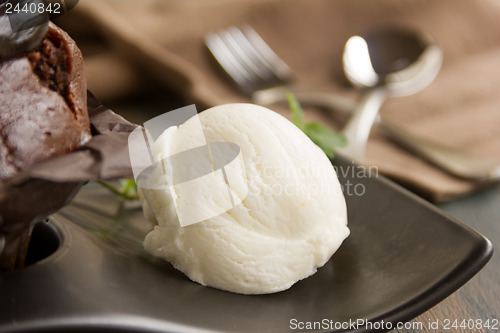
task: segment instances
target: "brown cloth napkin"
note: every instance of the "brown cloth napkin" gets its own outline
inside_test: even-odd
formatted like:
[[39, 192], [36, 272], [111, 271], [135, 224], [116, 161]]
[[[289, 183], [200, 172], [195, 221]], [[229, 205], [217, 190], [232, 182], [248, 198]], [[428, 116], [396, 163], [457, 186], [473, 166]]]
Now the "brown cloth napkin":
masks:
[[[500, 158], [500, 5], [499, 1], [487, 0], [314, 0], [258, 0], [176, 1], [154, 0], [135, 2], [116, 0], [82, 0], [77, 9], [106, 36], [120, 59], [125, 59], [138, 69], [156, 75], [168, 88], [182, 94], [187, 100], [206, 106], [230, 102], [248, 101], [215, 63], [203, 44], [203, 36], [210, 31], [247, 24], [253, 27], [295, 72], [297, 81], [353, 98], [358, 95], [344, 77], [342, 66], [342, 54], [344, 43], [350, 36], [383, 26], [403, 26], [429, 33], [444, 50], [444, 64], [436, 80], [426, 89], [412, 96], [389, 99], [383, 106], [381, 111], [385, 118], [429, 139], [481, 156]], [[380, 172], [390, 177], [435, 201], [443, 201], [468, 193], [484, 184], [455, 178], [391, 143], [378, 131], [374, 131], [368, 144], [367, 163], [378, 166]], [[309, 119], [319, 119], [336, 127], [340, 126], [334, 111], [308, 110]], [[98, 72], [106, 76], [106, 68], [100, 68]], [[277, 110], [287, 115], [286, 109]]]

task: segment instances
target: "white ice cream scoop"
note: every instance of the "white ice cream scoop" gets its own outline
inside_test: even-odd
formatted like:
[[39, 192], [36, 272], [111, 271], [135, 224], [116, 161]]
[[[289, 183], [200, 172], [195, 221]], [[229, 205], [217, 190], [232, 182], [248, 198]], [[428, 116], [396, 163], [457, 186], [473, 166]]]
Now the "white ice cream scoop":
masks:
[[[228, 191], [225, 182], [215, 181], [210, 177], [198, 177], [189, 189], [173, 187], [173, 192], [159, 189], [142, 189], [143, 202], [145, 209], [156, 224], [144, 241], [145, 248], [154, 255], [168, 261], [194, 281], [204, 285], [243, 294], [259, 294], [277, 292], [288, 288], [298, 281], [309, 276], [326, 263], [349, 234], [345, 200], [333, 166], [324, 153], [301, 131], [285, 118], [266, 108], [249, 104], [230, 104], [211, 108], [190, 119], [177, 128], [171, 128], [155, 141], [154, 150], [157, 159], [164, 159], [166, 155], [192, 150], [204, 142], [227, 142], [239, 146], [243, 168], [237, 165], [225, 169], [230, 191], [237, 205], [218, 215], [195, 224], [183, 226], [179, 222], [179, 214], [191, 214], [188, 208], [220, 207]], [[175, 183], [175, 177], [156, 175]], [[201, 121], [203, 133], [195, 130]]]

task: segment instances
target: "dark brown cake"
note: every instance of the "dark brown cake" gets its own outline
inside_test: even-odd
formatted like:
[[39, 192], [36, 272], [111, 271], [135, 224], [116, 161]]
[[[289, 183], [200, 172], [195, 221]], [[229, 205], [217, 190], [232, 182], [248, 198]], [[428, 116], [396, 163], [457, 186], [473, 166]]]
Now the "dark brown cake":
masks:
[[[66, 154], [78, 148], [91, 138], [89, 118], [87, 110], [87, 91], [82, 55], [75, 42], [63, 31], [50, 22], [46, 37], [37, 49], [27, 54], [7, 59], [0, 59], [0, 182], [7, 184], [13, 176], [26, 169], [35, 163], [49, 158]], [[46, 180], [33, 180], [24, 183], [0, 187], [0, 271], [23, 267], [30, 236], [30, 227], [32, 223], [52, 212], [70, 198], [82, 183], [52, 183]]]
[[50, 23], [47, 35], [42, 44], [34, 51], [26, 55], [3, 61], [0, 65], [0, 178], [7, 178], [37, 162], [51, 157], [65, 154], [76, 149], [90, 139], [90, 127], [86, 99], [86, 81], [81, 53], [73, 40], [61, 29]]

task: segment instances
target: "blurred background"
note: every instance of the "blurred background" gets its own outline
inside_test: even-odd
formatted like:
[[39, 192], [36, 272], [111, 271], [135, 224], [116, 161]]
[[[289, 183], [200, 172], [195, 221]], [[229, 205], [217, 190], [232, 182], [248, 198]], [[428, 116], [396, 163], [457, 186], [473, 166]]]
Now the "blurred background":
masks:
[[[342, 58], [344, 46], [349, 37], [384, 27], [395, 29], [410, 29], [433, 40], [442, 50], [444, 55], [443, 65], [436, 79], [426, 88], [411, 96], [390, 98], [382, 105], [381, 114], [387, 119], [414, 134], [444, 145], [462, 150], [475, 156], [500, 159], [500, 34], [500, 2], [491, 0], [397, 0], [360, 1], [338, 0], [217, 0], [211, 1], [149, 0], [141, 1], [103, 0], [81, 0], [76, 8], [55, 22], [68, 31], [82, 49], [86, 63], [89, 90], [104, 104], [134, 123], [141, 123], [155, 115], [195, 102], [199, 111], [217, 104], [249, 101], [214, 60], [203, 41], [207, 33], [234, 26], [251, 26], [290, 67], [297, 82], [355, 101], [359, 100], [362, 92], [350, 84], [343, 71]], [[381, 172], [426, 198], [437, 202], [446, 201], [463, 196], [487, 185], [486, 183], [457, 178], [433, 166], [387, 139], [382, 132], [374, 128], [368, 144], [366, 164], [378, 166]], [[332, 109], [310, 108], [307, 112], [307, 119], [320, 121], [334, 128], [340, 128], [346, 122], [342, 113]], [[289, 117], [287, 105], [276, 105], [275, 110]]]

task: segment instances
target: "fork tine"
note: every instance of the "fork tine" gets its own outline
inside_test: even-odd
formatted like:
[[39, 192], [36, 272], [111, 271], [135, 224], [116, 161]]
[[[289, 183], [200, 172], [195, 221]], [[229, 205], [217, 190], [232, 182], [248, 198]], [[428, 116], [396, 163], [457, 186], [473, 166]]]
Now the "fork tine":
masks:
[[225, 30], [222, 30], [216, 33], [209, 33], [205, 38], [205, 43], [216, 59], [223, 68], [233, 79], [240, 87], [246, 93], [250, 95], [257, 90], [272, 86], [280, 85], [289, 81], [291, 76], [291, 70], [271, 49], [253, 29], [246, 25], [243, 31], [233, 26]]
[[215, 58], [232, 79], [238, 83], [243, 88], [248, 86], [251, 82], [251, 76], [248, 72], [240, 63], [234, 56], [233, 52], [228, 47], [224, 41], [219, 34], [215, 33], [209, 33], [205, 38], [205, 43]]
[[268, 69], [262, 65], [259, 61], [254, 61], [257, 59], [252, 55], [255, 51], [249, 41], [237, 27], [232, 26], [222, 33], [221, 34], [225, 39], [227, 44], [231, 47], [234, 52], [235, 57], [239, 60], [241, 65], [245, 67], [254, 77], [254, 81], [266, 80], [270, 80], [270, 73]]
[[265, 63], [262, 61], [262, 57], [241, 30], [233, 26], [228, 29], [234, 42], [237, 44], [238, 48], [241, 53], [241, 60], [245, 62], [259, 78], [265, 82], [270, 81], [274, 81], [278, 79]]
[[291, 76], [291, 70], [287, 64], [276, 54], [260, 36], [255, 30], [247, 25], [243, 27], [243, 32], [246, 37], [248, 41], [253, 47], [255, 51], [254, 55], [259, 58], [263, 65], [265, 65], [276, 77], [285, 82], [289, 81]]

